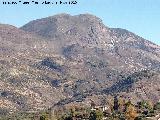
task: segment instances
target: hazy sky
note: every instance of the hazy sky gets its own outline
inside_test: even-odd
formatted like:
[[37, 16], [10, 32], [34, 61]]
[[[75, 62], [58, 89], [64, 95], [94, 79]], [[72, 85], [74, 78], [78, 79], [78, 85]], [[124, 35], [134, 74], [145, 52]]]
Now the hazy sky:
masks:
[[[119, 28], [124, 28], [137, 34], [138, 35], [143, 37], [160, 45], [160, 0], [77, 0], [78, 4], [74, 5], [53, 5], [55, 4], [49, 5], [32, 5], [34, 4], [26, 5], [19, 4], [17, 5], [4, 5], [3, 6], [2, 1], [16, 1], [18, 2], [20, 0], [0, 0], [0, 23], [10, 24], [19, 27], [23, 25], [32, 20], [45, 17], [54, 15], [60, 13], [68, 13], [74, 15], [86, 13], [89, 13], [97, 16], [101, 18], [106, 26], [110, 27]], [[46, 1], [54, 2], [58, 2], [61, 0], [47, 0]], [[34, 0], [21, 0], [22, 2], [26, 1], [30, 2]], [[33, 1], [38, 1], [39, 3], [45, 0], [35, 0]], [[63, 1], [70, 1], [68, 0], [62, 0]]]

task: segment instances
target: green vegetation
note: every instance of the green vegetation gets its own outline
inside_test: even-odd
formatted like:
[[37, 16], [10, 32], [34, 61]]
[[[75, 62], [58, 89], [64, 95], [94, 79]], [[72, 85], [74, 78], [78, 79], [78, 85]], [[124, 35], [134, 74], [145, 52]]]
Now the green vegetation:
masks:
[[160, 113], [160, 102], [158, 102], [154, 104], [152, 102], [148, 101], [143, 101], [145, 100], [135, 103], [137, 104], [133, 104], [130, 99], [128, 100], [121, 97], [116, 96], [111, 99], [113, 100], [108, 101], [106, 105], [105, 104], [102, 106], [96, 106], [96, 105], [93, 100], [91, 103], [91, 106], [88, 106], [74, 105], [66, 107], [64, 106], [57, 106], [57, 108], [53, 109], [49, 109], [45, 111], [38, 112], [32, 113], [19, 113], [6, 116], [2, 117], [0, 117], [0, 120], [146, 120], [150, 117], [154, 117], [158, 114]]
[[102, 120], [103, 116], [104, 116], [102, 111], [100, 110], [94, 110], [96, 111], [91, 111], [90, 113], [89, 120]]
[[160, 102], [157, 102], [154, 106], [155, 111], [156, 110], [159, 110], [160, 112]]

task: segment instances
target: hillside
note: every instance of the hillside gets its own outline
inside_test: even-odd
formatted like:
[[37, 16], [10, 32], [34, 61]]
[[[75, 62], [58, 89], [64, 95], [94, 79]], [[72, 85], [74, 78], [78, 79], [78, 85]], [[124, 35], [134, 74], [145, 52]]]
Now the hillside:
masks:
[[160, 81], [159, 77], [160, 57], [160, 46], [142, 38], [131, 32], [120, 28], [110, 28], [104, 25], [100, 19], [92, 15], [84, 14], [73, 16], [66, 14], [61, 14], [32, 21], [28, 23], [20, 28], [8, 25], [0, 25], [0, 40], [2, 44], [0, 46], [0, 67], [0, 87], [0, 115], [8, 112], [21, 110], [30, 111], [41, 110], [55, 105], [56, 104], [66, 104], [77, 101], [86, 101], [93, 96], [97, 96], [101, 95], [106, 96], [110, 94], [115, 94], [119, 93], [129, 97], [133, 97], [133, 101], [140, 99], [150, 99], [156, 101], [160, 99], [159, 86]]

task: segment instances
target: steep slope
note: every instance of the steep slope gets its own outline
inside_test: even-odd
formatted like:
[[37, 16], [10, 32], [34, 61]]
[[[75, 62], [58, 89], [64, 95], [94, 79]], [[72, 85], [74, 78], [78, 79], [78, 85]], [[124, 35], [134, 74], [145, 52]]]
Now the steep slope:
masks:
[[[48, 39], [58, 45], [58, 51], [62, 51], [59, 54], [63, 55], [66, 59], [80, 63], [84, 67], [82, 68], [77, 65], [79, 69], [71, 69], [70, 73], [76, 78], [83, 79], [76, 86], [71, 89], [73, 92], [73, 89], [77, 90], [86, 91], [90, 91], [98, 93], [107, 89], [111, 90], [113, 93], [112, 87], [120, 88], [120, 90], [115, 90], [115, 92], [121, 92], [121, 86], [124, 88], [128, 88], [131, 87], [140, 80], [129, 82], [125, 82], [126, 85], [120, 85], [123, 83], [123, 79], [137, 72], [140, 72], [147, 69], [153, 70], [160, 67], [160, 46], [157, 45], [135, 34], [124, 29], [118, 28], [110, 28], [105, 26], [100, 19], [95, 16], [88, 14], [84, 14], [73, 16], [66, 14], [57, 15], [33, 21], [32, 21], [20, 28], [26, 31], [31, 32]], [[157, 76], [154, 83], [157, 84], [159, 79]], [[121, 83], [119, 84], [120, 87], [117, 87], [117, 83]], [[89, 84], [85, 81], [89, 80]], [[155, 95], [159, 98], [159, 94]], [[93, 89], [87, 89], [91, 87]], [[94, 86], [91, 85], [94, 83]]]
[[[160, 57], [160, 47], [126, 30], [118, 28], [109, 28], [104, 25], [100, 19], [92, 15], [87, 14], [83, 14], [75, 16], [73, 16], [66, 14], [57, 15], [29, 22], [28, 24], [24, 25], [21, 29], [28, 31], [49, 39], [55, 43], [63, 54], [67, 57], [71, 57], [71, 56], [75, 57], [79, 55], [86, 56], [91, 53], [92, 56], [96, 56], [101, 59], [102, 57], [106, 60], [109, 59], [108, 61], [113, 63], [114, 67], [115, 65], [117, 70], [120, 66], [123, 69], [127, 68], [127, 71], [135, 70], [139, 70], [141, 68], [156, 67], [159, 65]], [[109, 64], [112, 65], [112, 63]]]
[[[38, 70], [34, 67], [37, 62], [41, 61], [44, 57], [49, 56], [50, 52], [49, 47], [47, 48], [44, 46], [50, 44], [39, 37], [28, 33], [13, 26], [7, 25], [0, 25], [0, 42], [1, 40], [0, 49], [0, 114], [4, 114], [8, 111], [9, 112], [11, 112], [19, 110], [36, 110], [43, 109], [47, 106], [49, 106], [53, 103], [57, 101], [53, 99], [60, 99], [62, 95], [61, 94], [57, 95], [54, 94], [58, 92], [60, 91], [58, 91], [53, 89], [49, 83], [45, 82], [42, 80], [42, 76], [44, 75], [43, 71]], [[46, 91], [50, 91], [50, 94], [46, 94], [45, 95]], [[50, 55], [51, 58], [54, 55]], [[52, 50], [54, 49], [51, 45]], [[52, 73], [53, 75], [54, 77], [54, 73]]]
[[[160, 67], [160, 47], [126, 30], [118, 28], [110, 28], [105, 26], [100, 19], [92, 15], [85, 14], [74, 16], [66, 14], [57, 15], [32, 21], [25, 25], [19, 29], [13, 26], [7, 25], [0, 25], [0, 40], [2, 44], [0, 44], [0, 109], [0, 114], [6, 111], [12, 111], [21, 110], [34, 111], [39, 110], [53, 106], [56, 104], [66, 104], [75, 101], [86, 101], [89, 96], [96, 95], [105, 95], [116, 93], [125, 94], [127, 96], [132, 96], [136, 99], [134, 100], [147, 98], [148, 99], [156, 98], [157, 101], [160, 97], [158, 90], [159, 76], [159, 70], [156, 69]], [[148, 93], [141, 95], [136, 92], [139, 84], [144, 84], [142, 92], [144, 91]], [[145, 71], [148, 70], [148, 71], [146, 76]]]

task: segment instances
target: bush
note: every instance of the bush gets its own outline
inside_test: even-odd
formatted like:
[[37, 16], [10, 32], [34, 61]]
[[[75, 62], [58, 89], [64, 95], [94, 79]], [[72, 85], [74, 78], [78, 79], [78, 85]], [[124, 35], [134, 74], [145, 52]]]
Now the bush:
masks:
[[154, 110], [160, 110], [160, 102], [157, 102], [154, 106]]
[[102, 120], [103, 116], [103, 112], [101, 110], [97, 110], [95, 111], [91, 111], [89, 118], [89, 120]]
[[49, 120], [49, 114], [47, 113], [42, 113], [41, 117], [40, 115], [40, 120]]

